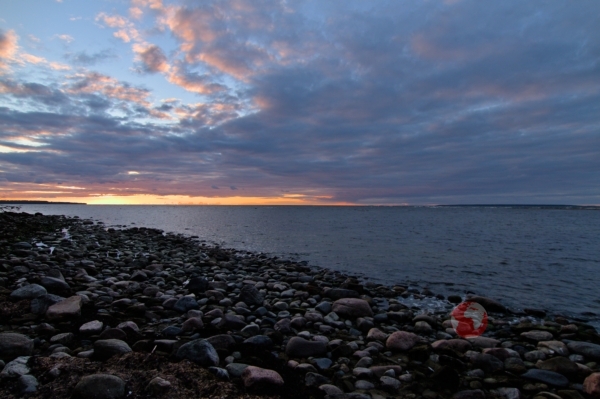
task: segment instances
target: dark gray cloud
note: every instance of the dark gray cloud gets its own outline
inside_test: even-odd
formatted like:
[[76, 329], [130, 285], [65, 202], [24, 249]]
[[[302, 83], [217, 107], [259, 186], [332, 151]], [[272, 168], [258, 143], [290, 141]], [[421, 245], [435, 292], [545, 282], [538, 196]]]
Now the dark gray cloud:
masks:
[[279, 196], [281, 192], [331, 197], [331, 201], [362, 203], [600, 203], [600, 3], [551, 1], [485, 3], [465, 0], [456, 2], [378, 3], [346, 2], [335, 6], [307, 3], [290, 4], [249, 2], [243, 8], [225, 7], [223, 2], [183, 5], [172, 13], [172, 35], [182, 46], [182, 59], [173, 60], [155, 45], [138, 48], [137, 56], [146, 73], [164, 72], [170, 82], [205, 96], [195, 104], [168, 103], [153, 105], [151, 91], [98, 74], [76, 77], [61, 86], [24, 81], [5, 81], [3, 94], [9, 101], [0, 110], [0, 145], [20, 146], [12, 138], [30, 131], [43, 131], [38, 152], [0, 153], [0, 177], [10, 182], [61, 182], [128, 188], [130, 193], [222, 195], [221, 186], [252, 196]]
[[66, 53], [64, 56], [65, 59], [72, 63], [76, 65], [85, 66], [92, 66], [118, 58], [114, 50], [110, 49], [105, 49], [98, 52], [90, 53], [83, 51], [72, 53]]

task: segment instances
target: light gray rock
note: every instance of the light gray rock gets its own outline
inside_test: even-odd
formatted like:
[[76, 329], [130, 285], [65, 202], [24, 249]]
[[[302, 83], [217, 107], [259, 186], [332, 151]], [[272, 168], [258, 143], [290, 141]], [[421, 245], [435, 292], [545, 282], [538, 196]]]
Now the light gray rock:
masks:
[[29, 373], [30, 369], [27, 365], [30, 357], [28, 356], [21, 356], [7, 363], [0, 374], [0, 379], [5, 378], [16, 378]]
[[39, 385], [38, 381], [35, 376], [26, 374], [27, 375], [22, 375], [19, 377], [19, 381], [20, 391], [22, 395], [32, 393], [37, 391], [37, 386]]
[[72, 296], [57, 303], [49, 307], [46, 313], [46, 317], [50, 320], [58, 320], [65, 319], [73, 317], [77, 317], [81, 315], [81, 311], [82, 299], [80, 296]]
[[132, 352], [132, 350], [127, 343], [121, 340], [115, 339], [107, 339], [103, 340], [97, 340], [94, 344], [94, 356], [102, 360], [105, 360], [115, 355], [121, 355], [127, 353]]
[[248, 388], [259, 386], [265, 387], [272, 386], [280, 386], [284, 384], [284, 381], [280, 374], [273, 370], [265, 369], [259, 367], [253, 366], [246, 367], [241, 376], [245, 386]]

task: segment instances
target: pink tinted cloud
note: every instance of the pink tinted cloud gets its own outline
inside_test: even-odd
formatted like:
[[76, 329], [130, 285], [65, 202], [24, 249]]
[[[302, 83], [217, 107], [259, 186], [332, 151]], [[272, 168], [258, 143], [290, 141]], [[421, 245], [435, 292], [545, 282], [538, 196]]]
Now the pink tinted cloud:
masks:
[[0, 31], [0, 71], [3, 70], [8, 69], [8, 62], [11, 61], [16, 52], [18, 48], [18, 37], [12, 29], [6, 32]]
[[165, 73], [169, 71], [170, 67], [167, 58], [160, 47], [153, 44], [139, 44], [137, 43], [133, 45], [133, 50], [136, 54], [137, 58], [142, 62], [145, 71], [152, 73], [159, 72]]
[[95, 72], [88, 72], [84, 74], [78, 74], [71, 77], [72, 83], [66, 87], [66, 91], [73, 94], [90, 93], [101, 93], [106, 96], [112, 98], [125, 101], [132, 102], [148, 107], [150, 104], [149, 100], [150, 94], [148, 90], [132, 87], [123, 83], [112, 77]]

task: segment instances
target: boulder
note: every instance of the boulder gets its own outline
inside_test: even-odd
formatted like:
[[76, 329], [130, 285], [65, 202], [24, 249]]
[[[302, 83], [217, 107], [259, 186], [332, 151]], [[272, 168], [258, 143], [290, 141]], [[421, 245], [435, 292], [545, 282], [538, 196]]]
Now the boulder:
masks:
[[22, 334], [16, 333], [0, 333], [0, 360], [6, 361], [10, 361], [20, 356], [31, 356], [34, 348], [34, 342], [28, 337]]
[[37, 284], [30, 284], [17, 289], [13, 291], [9, 296], [13, 299], [19, 300], [28, 299], [33, 299], [47, 294], [47, 290], [44, 287]]
[[196, 339], [181, 346], [177, 351], [175, 357], [180, 360], [187, 359], [196, 363], [201, 366], [205, 367], [218, 366], [219, 362], [219, 357], [217, 352], [209, 341], [202, 339]]

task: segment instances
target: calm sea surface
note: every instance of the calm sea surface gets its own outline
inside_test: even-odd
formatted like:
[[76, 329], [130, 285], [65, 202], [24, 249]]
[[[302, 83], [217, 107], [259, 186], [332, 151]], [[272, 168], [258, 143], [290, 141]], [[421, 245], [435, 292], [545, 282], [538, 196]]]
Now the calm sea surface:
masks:
[[[192, 235], [227, 247], [257, 251], [298, 260], [306, 260], [311, 265], [336, 269], [386, 284], [407, 283], [447, 295], [471, 292], [495, 298], [514, 308], [530, 307], [573, 315], [591, 312], [600, 315], [600, 211], [470, 207], [465, 208], [399, 207], [330, 207], [172, 206], [88, 206], [66, 205], [25, 205], [20, 211], [76, 216], [103, 221], [107, 225], [145, 226]], [[593, 324], [599, 326], [600, 317], [592, 317]]]

